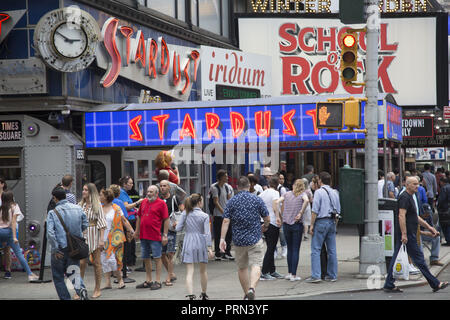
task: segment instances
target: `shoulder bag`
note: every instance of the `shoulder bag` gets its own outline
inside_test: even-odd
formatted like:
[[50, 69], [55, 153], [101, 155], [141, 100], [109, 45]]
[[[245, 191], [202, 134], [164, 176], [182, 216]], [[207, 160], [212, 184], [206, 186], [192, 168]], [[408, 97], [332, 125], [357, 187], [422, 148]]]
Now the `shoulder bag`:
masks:
[[55, 207], [54, 211], [58, 217], [66, 233], [67, 244], [69, 249], [69, 257], [75, 260], [79, 260], [87, 258], [89, 255], [89, 248], [85, 241], [85, 239], [81, 237], [71, 234], [68, 230], [62, 218], [59, 213]]

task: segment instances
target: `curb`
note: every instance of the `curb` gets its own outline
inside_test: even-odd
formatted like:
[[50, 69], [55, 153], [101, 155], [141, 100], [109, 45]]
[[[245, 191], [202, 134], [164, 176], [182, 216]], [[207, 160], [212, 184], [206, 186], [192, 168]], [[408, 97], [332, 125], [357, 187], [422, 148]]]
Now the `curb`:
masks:
[[[258, 299], [265, 300], [279, 300], [283, 298], [281, 297], [297, 298], [317, 296], [328, 294], [356, 293], [360, 292], [379, 291], [383, 290], [383, 288], [376, 288], [374, 289], [346, 289], [335, 291], [327, 291], [310, 293], [289, 295], [277, 296], [258, 296]], [[423, 286], [429, 283], [422, 277], [418, 279], [424, 279], [422, 280], [416, 280], [412, 283], [404, 284], [399, 284], [398, 287], [403, 288], [407, 288]], [[450, 264], [450, 253], [446, 253], [446, 255], [440, 260], [445, 264], [436, 271], [437, 272], [431, 273], [437, 278], [443, 270]]]

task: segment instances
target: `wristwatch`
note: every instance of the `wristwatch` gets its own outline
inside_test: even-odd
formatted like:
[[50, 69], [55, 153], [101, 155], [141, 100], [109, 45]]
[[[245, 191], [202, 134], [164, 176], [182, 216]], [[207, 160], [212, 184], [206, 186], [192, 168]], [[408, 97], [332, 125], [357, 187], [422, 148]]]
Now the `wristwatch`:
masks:
[[163, 233], [163, 236], [165, 237], [169, 236], [167, 234]]

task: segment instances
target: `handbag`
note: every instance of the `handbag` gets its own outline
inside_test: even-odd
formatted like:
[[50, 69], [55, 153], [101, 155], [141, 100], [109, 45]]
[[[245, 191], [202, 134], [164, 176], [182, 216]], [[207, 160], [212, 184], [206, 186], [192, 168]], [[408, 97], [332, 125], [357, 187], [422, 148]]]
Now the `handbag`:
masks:
[[409, 263], [406, 245], [402, 244], [398, 253], [397, 257], [393, 266], [393, 277], [396, 279], [400, 279], [409, 280]]
[[66, 233], [66, 237], [69, 250], [69, 257], [74, 260], [79, 260], [87, 258], [89, 255], [89, 248], [85, 241], [85, 239], [81, 237], [71, 234], [68, 230], [62, 218], [59, 213], [55, 207], [54, 211], [58, 217]]

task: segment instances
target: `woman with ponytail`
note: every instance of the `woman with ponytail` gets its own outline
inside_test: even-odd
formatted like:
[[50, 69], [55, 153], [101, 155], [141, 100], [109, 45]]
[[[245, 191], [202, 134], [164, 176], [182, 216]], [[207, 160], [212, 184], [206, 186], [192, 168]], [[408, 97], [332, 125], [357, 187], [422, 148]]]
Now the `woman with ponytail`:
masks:
[[182, 256], [182, 262], [186, 264], [187, 271], [186, 280], [186, 284], [188, 293], [187, 297], [191, 300], [195, 300], [195, 296], [193, 292], [194, 263], [198, 263], [200, 268], [201, 285], [202, 291], [198, 299], [208, 300], [209, 298], [206, 293], [208, 280], [207, 269], [208, 258], [212, 257], [213, 253], [211, 247], [211, 237], [209, 221], [209, 215], [202, 211], [203, 205], [203, 197], [199, 194], [193, 194], [185, 200], [185, 210], [182, 215], [180, 221], [175, 228], [178, 233], [185, 228], [185, 235], [183, 243]]

